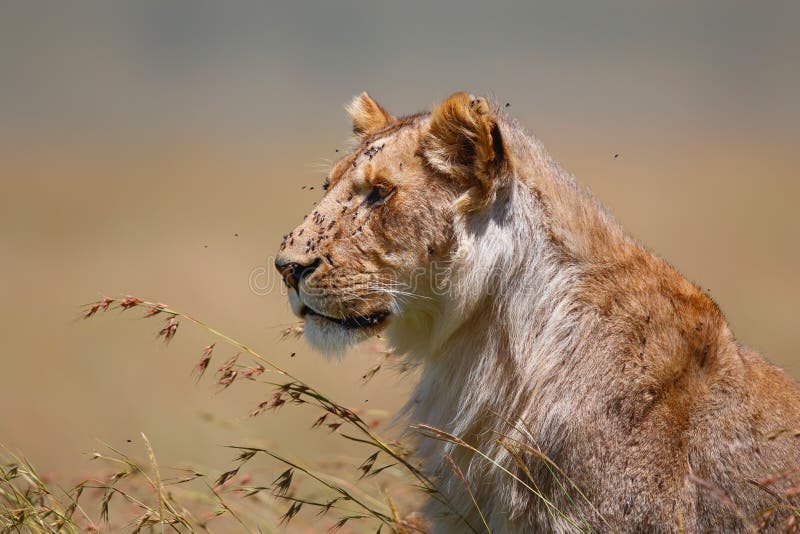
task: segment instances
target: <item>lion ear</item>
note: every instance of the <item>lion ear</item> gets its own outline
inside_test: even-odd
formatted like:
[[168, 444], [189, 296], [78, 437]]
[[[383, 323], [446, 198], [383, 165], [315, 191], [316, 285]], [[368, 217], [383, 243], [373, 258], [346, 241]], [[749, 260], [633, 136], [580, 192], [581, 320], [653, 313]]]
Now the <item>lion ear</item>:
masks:
[[347, 112], [351, 118], [353, 125], [353, 132], [358, 136], [363, 137], [381, 129], [386, 126], [395, 119], [392, 115], [385, 110], [374, 100], [369, 96], [367, 92], [363, 92], [356, 96], [346, 108]]
[[430, 129], [422, 142], [423, 152], [429, 164], [437, 170], [469, 183], [477, 179], [479, 187], [487, 192], [493, 188], [495, 180], [500, 174], [503, 166], [507, 163], [507, 156], [497, 119], [497, 111], [483, 98], [478, 98], [463, 92], [452, 95], [433, 109], [431, 116]]

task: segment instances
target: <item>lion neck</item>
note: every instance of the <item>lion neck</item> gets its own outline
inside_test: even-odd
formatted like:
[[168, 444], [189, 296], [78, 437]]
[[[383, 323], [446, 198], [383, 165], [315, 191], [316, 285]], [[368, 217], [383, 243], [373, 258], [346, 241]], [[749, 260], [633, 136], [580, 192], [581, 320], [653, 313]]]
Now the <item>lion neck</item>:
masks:
[[544, 223], [546, 217], [537, 193], [522, 181], [516, 181], [489, 212], [459, 223], [458, 242], [450, 275], [450, 286], [434, 312], [427, 315], [428, 332], [413, 338], [423, 341], [408, 350], [410, 356], [423, 365], [422, 379], [409, 406], [415, 420], [442, 427], [459, 435], [479, 432], [480, 421], [492, 412], [511, 417], [507, 402], [533, 384], [546, 366], [534, 353], [544, 344], [563, 336], [564, 321], [570, 321], [569, 312], [574, 308], [572, 294], [579, 268], [564, 259], [563, 250], [553, 242], [552, 231]]
[[[522, 488], [504, 483], [502, 470], [491, 468], [490, 462], [514, 470], [514, 459], [501, 440], [533, 445], [562, 467], [567, 467], [608, 403], [602, 392], [612, 390], [620, 343], [638, 343], [643, 330], [653, 336], [651, 343], [658, 347], [660, 338], [692, 330], [700, 347], [735, 344], [723, 318], [714, 302], [667, 264], [629, 238], [589, 192], [579, 187], [570, 175], [552, 162], [537, 142], [513, 131], [503, 137], [514, 149], [515, 176], [486, 211], [456, 220], [450, 290], [404, 323], [389, 338], [400, 343], [400, 351], [421, 367], [420, 380], [404, 411], [415, 422], [430, 425], [463, 439], [486, 456], [479, 458], [463, 447], [435, 439], [420, 439], [417, 454], [428, 462], [427, 471], [439, 477], [442, 491], [459, 499], [459, 509], [470, 510], [472, 505], [459, 480], [444, 459], [449, 454], [470, 479], [481, 478], [476, 497], [488, 509], [526, 510], [529, 496]], [[663, 296], [663, 291], [687, 304], [680, 314], [668, 305], [655, 310], [646, 301], [646, 294]], [[688, 362], [662, 360], [650, 369], [654, 380], [666, 380]]]
[[[515, 178], [486, 212], [456, 221], [457, 247], [452, 261], [451, 286], [442, 299], [409, 322], [415, 326], [390, 338], [404, 344], [401, 351], [422, 367], [421, 378], [404, 411], [416, 422], [429, 424], [467, 440], [498, 462], [508, 461], [507, 452], [494, 441], [500, 435], [513, 435], [518, 432], [512, 428], [517, 421], [538, 418], [542, 423], [537, 439], [545, 441], [562, 427], [559, 398], [546, 398], [553, 390], [548, 384], [562, 381], [582, 343], [599, 328], [575, 291], [587, 266], [612, 249], [631, 247], [630, 242], [588, 192], [577, 187], [571, 177], [556, 166], [536, 144], [521, 149]], [[422, 440], [419, 455], [436, 463], [428, 467], [437, 472], [444, 452], [459, 460], [467, 470], [477, 469], [469, 454], [450, 444], [434, 440]]]

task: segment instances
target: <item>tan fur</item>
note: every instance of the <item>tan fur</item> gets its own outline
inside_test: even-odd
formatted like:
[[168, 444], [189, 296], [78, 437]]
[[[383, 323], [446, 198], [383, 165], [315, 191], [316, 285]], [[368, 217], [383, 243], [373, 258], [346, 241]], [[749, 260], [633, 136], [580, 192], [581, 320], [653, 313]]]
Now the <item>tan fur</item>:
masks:
[[[787, 520], [796, 478], [786, 477], [765, 488], [756, 481], [779, 471], [800, 469], [800, 442], [791, 433], [800, 428], [800, 388], [780, 370], [738, 344], [714, 301], [667, 263], [633, 241], [587, 191], [546, 154], [540, 143], [484, 100], [458, 92], [429, 113], [395, 120], [364, 93], [350, 107], [359, 146], [331, 169], [330, 189], [313, 214], [283, 240], [277, 264], [317, 265], [289, 294], [294, 310], [302, 315], [305, 308], [339, 319], [391, 313], [388, 318], [352, 331], [317, 315], [306, 315], [306, 334], [315, 346], [335, 353], [383, 329], [397, 350], [422, 368], [420, 382], [406, 409], [411, 418], [462, 437], [492, 461], [438, 440], [422, 439], [419, 452], [446, 495], [477, 532], [483, 528], [468, 493], [443, 458], [449, 453], [463, 470], [490, 526], [496, 532], [574, 531], [675, 532], [719, 532], [778, 529]], [[465, 532], [469, 529], [433, 500], [427, 511], [436, 532]], [[541, 461], [539, 452], [552, 459], [586, 495], [587, 501]], [[503, 469], [531, 485], [526, 488]], [[775, 509], [762, 523], [762, 511]]]
[[494, 189], [500, 185], [495, 178], [507, 176], [508, 172], [502, 172], [501, 168], [505, 162], [502, 140], [496, 131], [497, 126], [487, 102], [462, 92], [454, 94], [434, 109], [430, 120], [429, 133], [423, 138], [422, 147], [426, 162], [434, 169], [458, 180], [470, 190], [469, 203], [461, 206], [461, 211], [474, 211], [486, 205], [492, 198]]
[[353, 123], [353, 131], [356, 135], [363, 136], [368, 135], [384, 127], [395, 119], [393, 116], [387, 112], [365, 92], [361, 92], [347, 107], [346, 110], [350, 116]]

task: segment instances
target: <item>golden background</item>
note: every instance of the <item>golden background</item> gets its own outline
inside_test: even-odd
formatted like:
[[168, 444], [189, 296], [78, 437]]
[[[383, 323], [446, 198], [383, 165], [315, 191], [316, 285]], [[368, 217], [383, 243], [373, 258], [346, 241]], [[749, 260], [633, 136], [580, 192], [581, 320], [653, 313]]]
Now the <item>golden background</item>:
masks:
[[[282, 234], [295, 226], [321, 192], [300, 187], [320, 184], [327, 164], [345, 147], [350, 128], [342, 106], [364, 88], [394, 114], [417, 112], [458, 89], [496, 97], [608, 206], [631, 233], [713, 294], [741, 340], [800, 377], [797, 306], [800, 295], [800, 183], [797, 162], [800, 139], [800, 5], [796, 2], [435, 2], [294, 2], [290, 3], [186, 2], [4, 2], [0, 8], [0, 231], [2, 356], [0, 376], [0, 443], [23, 452], [44, 471], [72, 477], [91, 467], [85, 454], [103, 441], [125, 448], [144, 430], [163, 463], [222, 467], [233, 454], [219, 446], [262, 439], [296, 456], [336, 456], [340, 442], [318, 438], [306, 431], [316, 414], [291, 409], [253, 419], [246, 415], [270, 391], [248, 383], [220, 392], [208, 378], [197, 386], [188, 374], [211, 337], [185, 323], [168, 349], [153, 340], [160, 323], [113, 311], [91, 321], [80, 321], [80, 305], [104, 295], [130, 294], [171, 304], [249, 344], [348, 405], [394, 410], [402, 403], [412, 382], [382, 371], [367, 387], [359, 379], [375, 358], [364, 351], [341, 362], [325, 361], [298, 342], [279, 342], [281, 328], [295, 322], [281, 293], [258, 295], [248, 287], [251, 271], [268, 265]], [[220, 350], [212, 367], [234, 353]]]

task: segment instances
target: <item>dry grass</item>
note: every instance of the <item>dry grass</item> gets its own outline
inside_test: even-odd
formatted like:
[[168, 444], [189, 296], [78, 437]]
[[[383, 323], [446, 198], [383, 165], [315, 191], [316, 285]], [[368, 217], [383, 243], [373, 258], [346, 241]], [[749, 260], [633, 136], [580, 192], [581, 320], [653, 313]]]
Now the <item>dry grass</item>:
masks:
[[[492, 532], [467, 478], [452, 458], [446, 458], [470, 496], [482, 523], [475, 525], [467, 523], [436, 488], [436, 483], [412, 464], [413, 452], [411, 446], [379, 436], [373, 423], [364, 420], [358, 411], [346, 407], [248, 346], [198, 320], [167, 305], [129, 296], [104, 299], [87, 305], [82, 316], [87, 319], [110, 310], [143, 310], [143, 317], [162, 321], [156, 336], [167, 344], [175, 337], [182, 322], [195, 325], [213, 337], [192, 369], [196, 380], [202, 380], [216, 359], [221, 362], [212, 375], [217, 388], [225, 389], [241, 382], [268, 388], [268, 395], [248, 412], [251, 418], [292, 406], [307, 406], [317, 412], [310, 426], [316, 432], [329, 432], [351, 443], [354, 457], [336, 460], [321, 458], [306, 463], [269, 448], [250, 446], [229, 446], [235, 453], [231, 466], [212, 476], [189, 467], [160, 469], [151, 441], [141, 433], [143, 460], [135, 459], [106, 443], [90, 455], [100, 466], [98, 474], [84, 478], [66, 490], [39, 475], [26, 459], [7, 450], [0, 459], [0, 528], [4, 532], [201, 532], [271, 532], [292, 525], [292, 531], [319, 532], [321, 522], [331, 532], [425, 532], [428, 524], [413, 511], [425, 497], [436, 499], [462, 521], [464, 532]], [[496, 462], [469, 443], [438, 428], [420, 424], [414, 427], [422, 436], [451, 443], [490, 463], [541, 499], [552, 516], [570, 525], [575, 532], [589, 532], [591, 522], [581, 510], [588, 510], [603, 523], [603, 531], [615, 531], [572, 479], [535, 446], [535, 440], [523, 422], [506, 421], [511, 435], [523, 436], [523, 440], [500, 434], [496, 439], [514, 461], [514, 471]], [[782, 498], [800, 493], [800, 473], [781, 472], [750, 483], [776, 496], [777, 505], [753, 518], [741, 516], [743, 524], [752, 532], [775, 526], [775, 516], [781, 511], [781, 530], [791, 533], [798, 531], [798, 510], [779, 504]], [[531, 461], [541, 462], [570, 506], [560, 510], [540, 489], [530, 470]], [[395, 358], [390, 353], [381, 352], [374, 366], [361, 376], [365, 383]], [[721, 490], [698, 478], [694, 484], [732, 507], [734, 502]], [[302, 325], [294, 325], [283, 331], [283, 338], [302, 335]], [[226, 346], [236, 351], [226, 358], [220, 355]], [[675, 526], [683, 533], [683, 517], [677, 517]], [[368, 456], [357, 458], [366, 448]]]
[[[338, 464], [336, 472], [316, 468], [275, 451], [260, 447], [230, 446], [238, 453], [231, 468], [224, 470], [208, 488], [219, 499], [228, 492], [244, 500], [264, 495], [286, 507], [281, 514], [270, 517], [255, 517], [237, 512], [235, 507], [220, 501], [219, 516], [226, 515], [244, 528], [273, 528], [277, 525], [297, 522], [304, 515], [330, 516], [330, 530], [409, 532], [424, 531], [424, 523], [404, 508], [404, 504], [416, 505], [424, 497], [438, 499], [448, 508], [448, 503], [436, 489], [435, 483], [411, 463], [412, 451], [407, 445], [378, 436], [374, 422], [363, 419], [358, 410], [348, 408], [251, 348], [192, 316], [174, 309], [163, 303], [148, 302], [133, 296], [106, 298], [86, 306], [82, 316], [87, 319], [113, 309], [124, 311], [141, 308], [144, 318], [158, 318], [162, 320], [156, 336], [167, 344], [173, 339], [182, 323], [190, 323], [204, 330], [216, 339], [202, 349], [200, 359], [194, 366], [193, 373], [197, 380], [202, 379], [217, 358], [223, 363], [215, 370], [213, 380], [221, 390], [243, 381], [269, 387], [269, 395], [250, 410], [250, 416], [254, 417], [290, 406], [306, 405], [318, 412], [310, 428], [338, 435], [353, 444], [355, 450], [372, 449], [367, 457], [354, 465]], [[180, 524], [193, 531], [208, 526], [191, 520], [179, 513], [175, 503], [171, 503], [161, 485], [156, 460], [148, 441], [144, 437], [151, 473], [147, 479], [154, 491], [157, 507], [143, 508], [143, 503], [129, 500], [147, 516], [146, 526]], [[235, 484], [247, 467], [261, 457], [283, 464], [286, 469], [268, 485]], [[382, 352], [375, 366], [366, 371], [362, 377], [365, 382], [372, 378], [392, 356]], [[294, 325], [284, 330], [283, 338], [302, 335], [302, 325]], [[233, 355], [222, 359], [219, 342], [237, 351]], [[391, 498], [392, 488], [400, 486], [399, 498]], [[108, 519], [107, 505], [101, 511], [101, 519]], [[466, 531], [476, 531], [472, 526], [465, 525]], [[413, 488], [418, 495], [411, 495], [408, 488]], [[305, 493], [299, 488], [311, 486]]]

